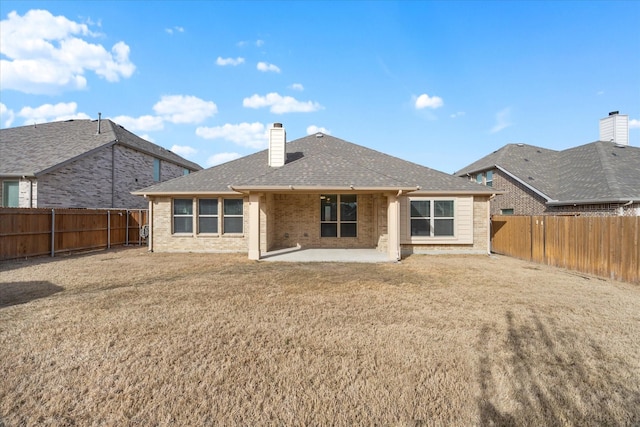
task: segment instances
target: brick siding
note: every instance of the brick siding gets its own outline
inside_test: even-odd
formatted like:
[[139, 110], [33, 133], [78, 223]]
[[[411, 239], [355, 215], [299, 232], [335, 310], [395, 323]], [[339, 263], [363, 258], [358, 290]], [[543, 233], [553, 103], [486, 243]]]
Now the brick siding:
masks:
[[[129, 194], [133, 191], [155, 184], [153, 177], [153, 157], [121, 145], [115, 145], [111, 147], [105, 147], [88, 156], [80, 158], [52, 172], [33, 179], [33, 189], [30, 193], [28, 179], [20, 179], [19, 207], [108, 208], [143, 209], [148, 208], [148, 202], [142, 197]], [[161, 159], [161, 181], [166, 181], [183, 175], [183, 167]], [[30, 205], [30, 196], [34, 199]]]

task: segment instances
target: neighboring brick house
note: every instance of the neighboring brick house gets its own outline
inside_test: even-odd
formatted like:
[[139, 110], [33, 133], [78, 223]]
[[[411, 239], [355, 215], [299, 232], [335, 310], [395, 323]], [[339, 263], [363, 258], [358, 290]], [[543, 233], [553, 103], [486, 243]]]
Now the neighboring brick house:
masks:
[[286, 132], [280, 123], [269, 128], [269, 149], [183, 177], [136, 191], [149, 199], [150, 225], [150, 250], [168, 252], [246, 252], [250, 259], [259, 259], [269, 251], [291, 247], [312, 248], [375, 248], [388, 254], [390, 260], [399, 260], [402, 254], [417, 253], [489, 253], [489, 199], [496, 191], [486, 187], [480, 187], [465, 180], [406, 161], [321, 133], [286, 142]]
[[13, 207], [113, 208], [146, 209], [147, 203], [143, 197], [132, 195], [132, 191], [202, 169], [200, 166], [137, 136], [110, 120], [68, 120], [0, 130], [0, 207]]
[[[624, 134], [625, 126], [618, 126], [617, 138], [606, 133], [608, 122], [606, 118], [601, 121], [601, 140], [561, 151], [557, 151], [524, 144], [509, 144], [458, 171], [455, 175], [468, 178], [472, 181], [503, 191], [502, 195], [498, 195], [491, 201], [491, 214], [538, 215], [566, 214], [599, 216], [612, 215], [640, 215], [640, 148], [628, 145], [628, 133]], [[610, 115], [611, 120], [619, 120], [621, 116], [615, 112]]]

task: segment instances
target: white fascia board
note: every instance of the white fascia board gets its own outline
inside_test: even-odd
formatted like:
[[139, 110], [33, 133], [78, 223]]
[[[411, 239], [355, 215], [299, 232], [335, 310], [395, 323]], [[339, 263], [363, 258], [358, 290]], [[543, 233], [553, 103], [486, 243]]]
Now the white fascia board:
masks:
[[496, 168], [523, 185], [535, 193], [546, 199], [546, 203], [557, 202], [557, 200], [555, 200], [536, 188], [532, 186], [507, 170], [498, 165], [495, 165]]

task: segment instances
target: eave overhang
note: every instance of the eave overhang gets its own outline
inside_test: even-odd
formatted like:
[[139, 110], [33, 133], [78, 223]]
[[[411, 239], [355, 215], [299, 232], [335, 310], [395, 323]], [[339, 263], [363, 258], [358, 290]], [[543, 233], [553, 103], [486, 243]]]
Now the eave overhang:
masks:
[[640, 196], [635, 198], [618, 198], [596, 199], [572, 200], [568, 200], [564, 201], [562, 200], [558, 201], [558, 200], [547, 202], [546, 205], [551, 206], [565, 206], [603, 204], [625, 204], [640, 203]]

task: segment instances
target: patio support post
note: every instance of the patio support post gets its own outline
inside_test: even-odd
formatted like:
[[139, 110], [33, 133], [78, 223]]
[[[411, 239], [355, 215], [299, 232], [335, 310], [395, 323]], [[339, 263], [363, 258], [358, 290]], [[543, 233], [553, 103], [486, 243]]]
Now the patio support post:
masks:
[[389, 194], [387, 197], [387, 209], [388, 231], [388, 254], [390, 260], [399, 261], [401, 257], [400, 244], [400, 205], [398, 196], [394, 194]]
[[252, 194], [249, 195], [249, 237], [248, 241], [249, 247], [248, 256], [250, 260], [260, 260], [260, 194]]

